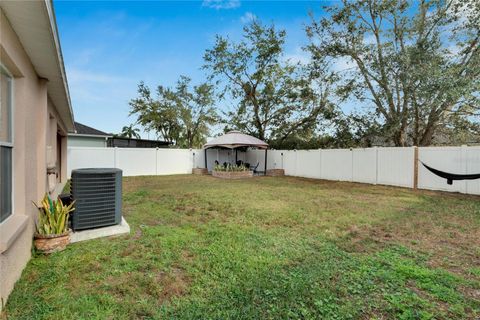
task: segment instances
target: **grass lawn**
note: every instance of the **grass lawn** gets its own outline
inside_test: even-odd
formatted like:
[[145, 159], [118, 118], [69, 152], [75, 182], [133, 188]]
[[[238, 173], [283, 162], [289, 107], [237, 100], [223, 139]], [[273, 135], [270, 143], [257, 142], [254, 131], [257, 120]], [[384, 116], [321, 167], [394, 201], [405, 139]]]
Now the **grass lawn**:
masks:
[[398, 188], [287, 177], [258, 177], [248, 180], [226, 181], [206, 176], [133, 177], [124, 179], [124, 214], [132, 229], [131, 235], [89, 241], [70, 245], [65, 251], [48, 256], [35, 255], [28, 265], [7, 304], [8, 319], [232, 319], [288, 318], [319, 319], [478, 319], [480, 315], [480, 197], [410, 190]]

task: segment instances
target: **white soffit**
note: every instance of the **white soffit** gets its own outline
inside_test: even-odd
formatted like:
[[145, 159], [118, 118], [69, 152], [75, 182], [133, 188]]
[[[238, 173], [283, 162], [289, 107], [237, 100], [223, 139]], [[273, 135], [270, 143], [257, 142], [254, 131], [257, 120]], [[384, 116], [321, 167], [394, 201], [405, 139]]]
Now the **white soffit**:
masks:
[[60, 45], [58, 37], [55, 18], [52, 4], [50, 0], [20, 1], [0, 1], [0, 6], [8, 19], [10, 24], [14, 30], [31, 61], [39, 77], [48, 79], [47, 85], [48, 95], [54, 104], [69, 132], [73, 132], [74, 128], [73, 116], [67, 82]]

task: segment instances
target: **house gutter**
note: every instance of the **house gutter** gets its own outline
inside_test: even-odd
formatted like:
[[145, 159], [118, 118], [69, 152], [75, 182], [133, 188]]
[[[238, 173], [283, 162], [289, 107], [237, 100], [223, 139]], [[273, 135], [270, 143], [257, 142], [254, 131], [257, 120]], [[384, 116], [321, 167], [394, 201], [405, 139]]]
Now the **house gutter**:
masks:
[[55, 15], [52, 0], [44, 0], [47, 13], [49, 19], [51, 35], [54, 43], [56, 54], [57, 52], [57, 61], [61, 76], [66, 97], [68, 110], [69, 115], [64, 115], [63, 119], [67, 128], [67, 132], [74, 132], [75, 129], [74, 124], [74, 116], [70, 96], [67, 77], [66, 75], [63, 57], [61, 49]]

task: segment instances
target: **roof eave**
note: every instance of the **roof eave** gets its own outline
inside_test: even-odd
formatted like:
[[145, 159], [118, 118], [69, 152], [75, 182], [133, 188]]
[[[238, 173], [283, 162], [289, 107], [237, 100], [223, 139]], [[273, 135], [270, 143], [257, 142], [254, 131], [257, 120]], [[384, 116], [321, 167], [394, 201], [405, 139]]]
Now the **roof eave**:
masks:
[[233, 149], [244, 147], [252, 147], [262, 149], [268, 149], [268, 145], [262, 145], [244, 144], [219, 144], [209, 145], [207, 144], [202, 147], [205, 149], [215, 148], [217, 147]]
[[48, 80], [47, 85], [47, 92], [68, 132], [74, 132], [74, 125], [73, 114], [64, 63], [59, 40], [53, 5], [51, 0], [42, 0], [38, 1], [6, 1], [0, 2], [0, 6], [5, 14], [30, 60], [38, 77]]
[[[74, 123], [74, 117], [69, 90], [68, 84], [63, 57], [60, 44], [57, 26], [54, 9], [52, 2], [52, 0], [44, 0], [46, 7], [51, 28], [52, 36], [54, 42], [55, 48], [57, 55], [57, 60], [62, 81], [63, 88], [65, 93], [66, 103], [64, 110], [58, 110], [60, 114], [61, 114], [69, 132], [73, 132], [75, 130]], [[61, 111], [64, 111], [64, 114], [62, 115]]]

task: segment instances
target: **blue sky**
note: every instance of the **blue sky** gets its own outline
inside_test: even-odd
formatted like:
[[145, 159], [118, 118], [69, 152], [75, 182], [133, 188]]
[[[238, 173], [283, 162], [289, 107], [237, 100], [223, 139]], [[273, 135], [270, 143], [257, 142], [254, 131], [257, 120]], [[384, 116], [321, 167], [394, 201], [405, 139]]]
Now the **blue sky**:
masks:
[[257, 17], [264, 23], [272, 23], [287, 31], [286, 56], [294, 60], [301, 60], [307, 57], [300, 48], [307, 43], [304, 27], [310, 20], [308, 12], [312, 10], [318, 15], [324, 2], [318, 1], [252, 1], [230, 0], [221, 1], [207, 0], [203, 1], [148, 1], [144, 2], [132, 1], [54, 1], [55, 10], [75, 117], [77, 121], [104, 131], [116, 133], [120, 132], [122, 127], [135, 121], [135, 117], [128, 117], [129, 110], [128, 101], [136, 96], [137, 84], [142, 80], [151, 86], [164, 85], [172, 85], [181, 74], [190, 76], [195, 84], [205, 80], [204, 72], [200, 69], [205, 49], [212, 48], [216, 34], [227, 36], [234, 40], [240, 39], [243, 25], [253, 17]]

